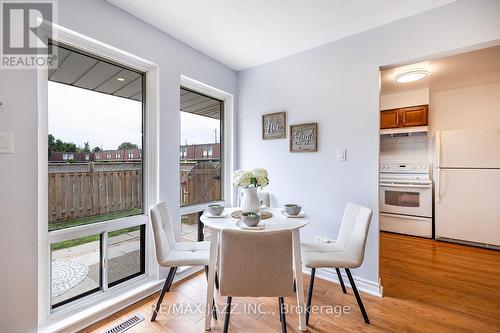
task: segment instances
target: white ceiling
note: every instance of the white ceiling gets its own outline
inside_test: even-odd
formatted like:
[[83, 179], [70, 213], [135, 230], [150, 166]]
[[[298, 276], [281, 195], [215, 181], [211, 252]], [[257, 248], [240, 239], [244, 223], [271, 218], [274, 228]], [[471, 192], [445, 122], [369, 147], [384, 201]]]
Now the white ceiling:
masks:
[[[431, 59], [427, 61], [384, 70], [381, 73], [381, 93], [382, 95], [428, 88], [431, 92], [436, 91], [461, 88], [500, 82], [500, 45], [496, 46], [436, 59]], [[429, 75], [424, 79], [409, 83], [396, 83], [394, 79], [396, 75], [402, 72], [417, 68], [421, 68], [429, 71]]]
[[206, 54], [236, 70], [246, 69], [364, 31], [450, 3], [455, 0], [232, 0], [107, 0], [109, 2]]

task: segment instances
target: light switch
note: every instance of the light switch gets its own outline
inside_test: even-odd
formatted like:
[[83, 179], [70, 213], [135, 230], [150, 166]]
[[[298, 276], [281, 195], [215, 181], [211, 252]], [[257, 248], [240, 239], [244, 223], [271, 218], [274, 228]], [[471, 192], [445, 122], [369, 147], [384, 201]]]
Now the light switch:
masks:
[[11, 133], [0, 133], [0, 153], [4, 153], [5, 154], [9, 153], [13, 153], [13, 134]]
[[346, 159], [346, 149], [337, 149], [336, 154], [337, 161], [345, 161]]

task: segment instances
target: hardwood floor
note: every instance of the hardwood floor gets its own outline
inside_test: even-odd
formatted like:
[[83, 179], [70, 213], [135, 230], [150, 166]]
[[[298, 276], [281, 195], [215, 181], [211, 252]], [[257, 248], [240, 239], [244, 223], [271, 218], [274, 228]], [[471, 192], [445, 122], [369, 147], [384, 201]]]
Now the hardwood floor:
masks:
[[[382, 232], [380, 245], [381, 253], [381, 276], [384, 293], [384, 298], [361, 294], [372, 325], [364, 324], [351, 288], [345, 296], [338, 285], [316, 278], [313, 305], [349, 305], [351, 312], [337, 317], [332, 314], [311, 314], [308, 332], [500, 332], [500, 251], [489, 250]], [[135, 313], [142, 313], [147, 319], [127, 332], [203, 332], [204, 320], [201, 314], [174, 315], [160, 312], [155, 323], [149, 321], [151, 307], [156, 301], [159, 294], [155, 294], [88, 328], [82, 332], [101, 332]], [[237, 303], [240, 310], [244, 305], [262, 303], [263, 314], [235, 314], [231, 316], [230, 332], [280, 332], [280, 323], [277, 310], [278, 300], [265, 298], [257, 299], [234, 298], [232, 303]], [[200, 273], [173, 286], [172, 292], [166, 295], [163, 303], [198, 304], [204, 302], [206, 286], [205, 275]], [[286, 314], [288, 332], [298, 332], [298, 320], [295, 314]], [[222, 332], [223, 315], [217, 321], [213, 321], [212, 332]], [[295, 298], [288, 298], [284, 300], [290, 305], [295, 304]], [[216, 297], [220, 309], [224, 302], [222, 298]], [[309, 282], [306, 277], [305, 281], [306, 289]]]

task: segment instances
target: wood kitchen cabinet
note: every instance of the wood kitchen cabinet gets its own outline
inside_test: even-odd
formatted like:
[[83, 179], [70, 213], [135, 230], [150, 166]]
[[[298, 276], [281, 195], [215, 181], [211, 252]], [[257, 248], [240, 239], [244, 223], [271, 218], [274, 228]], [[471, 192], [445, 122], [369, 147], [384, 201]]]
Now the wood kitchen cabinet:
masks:
[[381, 111], [381, 121], [380, 128], [383, 129], [399, 128], [404, 127], [425, 126], [428, 125], [428, 105], [421, 105], [419, 106], [408, 107]]

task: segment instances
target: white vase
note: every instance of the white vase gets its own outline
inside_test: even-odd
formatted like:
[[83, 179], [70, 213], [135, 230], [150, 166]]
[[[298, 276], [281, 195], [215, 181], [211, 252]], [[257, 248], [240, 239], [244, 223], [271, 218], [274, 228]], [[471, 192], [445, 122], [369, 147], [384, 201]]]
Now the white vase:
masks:
[[248, 187], [250, 188], [243, 188], [243, 194], [241, 200], [241, 208], [243, 213], [252, 212], [256, 213], [259, 211], [260, 205], [260, 204], [257, 193], [257, 188], [253, 187]]

